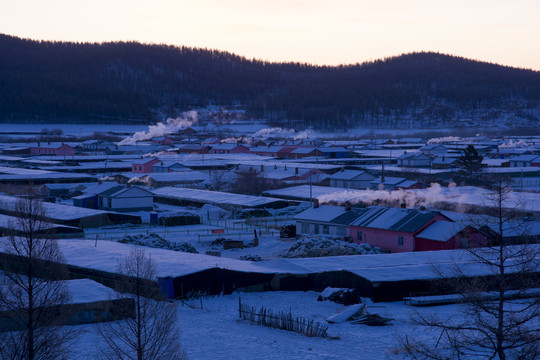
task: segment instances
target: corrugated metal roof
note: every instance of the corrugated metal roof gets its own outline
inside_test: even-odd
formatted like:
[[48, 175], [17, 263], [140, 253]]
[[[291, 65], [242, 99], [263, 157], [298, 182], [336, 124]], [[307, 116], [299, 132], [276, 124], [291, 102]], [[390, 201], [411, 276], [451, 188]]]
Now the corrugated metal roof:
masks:
[[355, 226], [390, 230], [408, 232], [414, 233], [427, 222], [438, 214], [436, 212], [426, 211], [422, 211], [414, 209], [391, 208], [374, 206], [369, 208], [355, 221], [351, 225]]

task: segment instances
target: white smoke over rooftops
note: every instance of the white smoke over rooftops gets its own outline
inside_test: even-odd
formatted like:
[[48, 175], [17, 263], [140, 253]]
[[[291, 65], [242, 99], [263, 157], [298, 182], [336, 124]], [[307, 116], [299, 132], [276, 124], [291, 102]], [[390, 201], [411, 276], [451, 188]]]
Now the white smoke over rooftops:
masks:
[[132, 137], [129, 137], [119, 142], [118, 145], [132, 145], [139, 141], [143, 141], [152, 139], [156, 137], [162, 136], [175, 133], [179, 130], [187, 128], [197, 123], [198, 121], [198, 116], [196, 111], [183, 112], [177, 119], [169, 118], [165, 122], [160, 122], [155, 125], [150, 125], [147, 131], [136, 132]]

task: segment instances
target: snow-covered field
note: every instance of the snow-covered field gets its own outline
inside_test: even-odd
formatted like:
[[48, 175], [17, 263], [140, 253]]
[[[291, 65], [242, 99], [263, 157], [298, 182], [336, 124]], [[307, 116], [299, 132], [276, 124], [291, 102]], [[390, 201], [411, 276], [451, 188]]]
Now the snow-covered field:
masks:
[[[425, 329], [415, 329], [409, 319], [415, 310], [425, 314], [437, 314], [441, 315], [454, 314], [458, 316], [457, 305], [440, 306], [425, 308], [414, 308], [400, 302], [368, 304], [368, 313], [377, 314], [394, 319], [389, 326], [375, 327], [345, 323], [341, 324], [329, 324], [328, 334], [339, 339], [312, 338], [299, 334], [252, 324], [238, 319], [238, 296], [245, 303], [259, 307], [264, 306], [276, 311], [290, 311], [295, 315], [326, 323], [326, 318], [343, 310], [345, 306], [328, 301], [317, 302], [318, 292], [281, 292], [243, 293], [203, 298], [201, 310], [199, 300], [193, 300], [190, 304], [198, 309], [178, 305], [178, 323], [182, 345], [189, 359], [205, 360], [254, 359], [321, 359], [332, 360], [355, 359], [397, 359], [399, 352], [399, 337], [407, 335], [423, 338], [429, 336]], [[96, 325], [86, 325], [77, 327], [81, 330], [81, 336], [73, 349], [72, 359], [93, 359], [96, 351], [103, 343], [96, 332]]]

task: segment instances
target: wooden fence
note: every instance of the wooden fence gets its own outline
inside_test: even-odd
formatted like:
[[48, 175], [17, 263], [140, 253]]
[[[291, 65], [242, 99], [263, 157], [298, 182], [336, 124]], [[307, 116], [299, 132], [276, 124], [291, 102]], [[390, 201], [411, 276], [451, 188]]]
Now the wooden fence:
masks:
[[326, 337], [328, 327], [312, 320], [301, 317], [294, 317], [291, 312], [280, 312], [276, 313], [269, 309], [262, 307], [257, 311], [256, 307], [245, 304], [242, 303], [241, 298], [239, 298], [239, 318], [261, 325], [299, 333], [311, 337]]

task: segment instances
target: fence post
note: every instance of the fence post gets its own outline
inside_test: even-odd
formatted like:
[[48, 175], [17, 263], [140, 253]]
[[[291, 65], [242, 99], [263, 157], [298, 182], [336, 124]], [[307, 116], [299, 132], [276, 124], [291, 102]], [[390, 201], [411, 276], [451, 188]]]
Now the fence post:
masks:
[[241, 297], [239, 297], [239, 318], [242, 318], [242, 310]]

